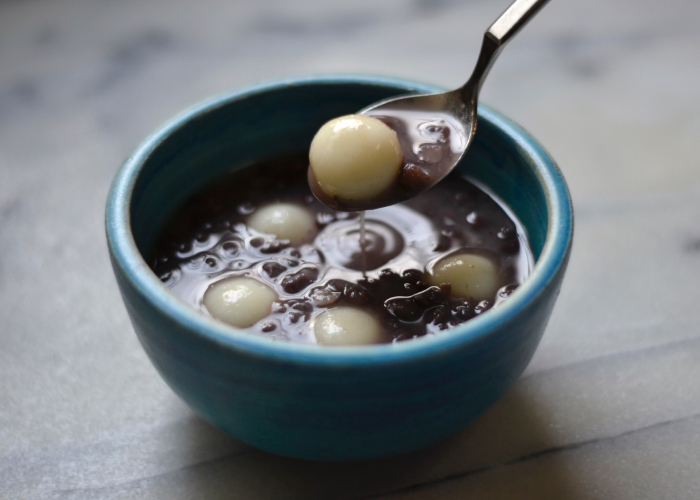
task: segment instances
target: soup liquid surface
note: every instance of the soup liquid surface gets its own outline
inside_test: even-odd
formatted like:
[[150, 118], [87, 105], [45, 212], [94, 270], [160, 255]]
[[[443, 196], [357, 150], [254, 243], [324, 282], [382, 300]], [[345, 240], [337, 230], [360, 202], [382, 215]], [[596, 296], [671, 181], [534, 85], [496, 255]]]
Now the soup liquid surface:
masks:
[[[456, 173], [451, 174], [438, 184], [417, 197], [400, 204], [366, 212], [364, 245], [360, 244], [360, 212], [336, 212], [322, 204], [312, 195], [307, 182], [308, 157], [304, 153], [270, 161], [220, 177], [190, 198], [168, 220], [156, 241], [151, 257], [152, 269], [171, 290], [203, 313], [209, 314], [202, 300], [210, 284], [232, 276], [252, 277], [270, 286], [279, 296], [273, 305], [271, 314], [245, 330], [250, 333], [273, 338], [316, 344], [313, 325], [316, 316], [331, 307], [350, 306], [365, 310], [378, 319], [383, 329], [383, 342], [405, 340], [446, 330], [487, 311], [506, 299], [529, 274], [533, 261], [524, 231], [492, 197]], [[464, 250], [491, 259], [498, 267], [498, 290], [492, 299], [478, 302], [468, 297], [450, 297], [450, 286], [429, 286], [426, 270], [443, 256]], [[314, 240], [296, 247], [247, 227], [245, 222], [258, 208], [278, 202], [294, 203], [307, 209], [315, 218], [318, 232]]]

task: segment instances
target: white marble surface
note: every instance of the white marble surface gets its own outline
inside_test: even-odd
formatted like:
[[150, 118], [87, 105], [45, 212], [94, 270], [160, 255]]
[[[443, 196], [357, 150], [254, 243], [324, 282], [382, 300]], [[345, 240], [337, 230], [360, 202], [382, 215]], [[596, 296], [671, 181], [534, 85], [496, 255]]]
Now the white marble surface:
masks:
[[257, 81], [311, 73], [358, 72], [407, 77], [451, 87], [459, 85], [471, 71], [483, 31], [507, 5], [509, 0], [267, 1], [124, 0], [119, 2], [75, 0], [0, 1], [0, 304], [0, 499], [378, 498], [397, 499], [700, 499], [700, 144], [700, 2], [693, 0], [553, 0], [505, 51], [490, 75], [481, 98], [530, 130], [557, 159], [570, 184], [576, 211], [575, 246], [560, 300], [534, 359], [514, 388], [483, 417], [443, 443], [401, 457], [349, 464], [324, 464], [285, 459], [251, 449], [217, 431], [193, 414], [161, 381], [137, 343], [110, 270], [102, 227], [103, 207], [109, 184], [121, 161], [146, 133], [180, 110], [211, 95]]

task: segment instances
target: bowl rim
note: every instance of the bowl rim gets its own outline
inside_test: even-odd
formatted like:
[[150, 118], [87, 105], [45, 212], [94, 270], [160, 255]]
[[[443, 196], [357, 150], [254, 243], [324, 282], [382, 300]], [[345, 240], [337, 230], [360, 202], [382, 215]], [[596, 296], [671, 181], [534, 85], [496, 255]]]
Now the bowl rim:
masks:
[[527, 280], [496, 310], [474, 318], [450, 330], [448, 334], [428, 336], [406, 341], [379, 345], [331, 347], [273, 340], [249, 334], [211, 318], [197, 311], [173, 293], [158, 279], [139, 252], [131, 231], [130, 214], [131, 196], [142, 168], [154, 151], [176, 131], [191, 120], [231, 103], [254, 95], [287, 87], [318, 84], [364, 84], [404, 88], [408, 91], [431, 93], [445, 91], [440, 87], [400, 78], [351, 74], [325, 74], [283, 79], [257, 84], [213, 97], [180, 113], [155, 130], [128, 156], [115, 176], [108, 195], [105, 216], [107, 242], [114, 266], [119, 266], [121, 274], [140, 295], [161, 313], [166, 315], [192, 335], [216, 344], [222, 348], [250, 356], [269, 359], [284, 363], [344, 368], [410, 363], [432, 357], [439, 357], [456, 348], [481, 341], [502, 324], [512, 320], [537, 299], [566, 264], [573, 237], [573, 208], [567, 185], [556, 163], [539, 142], [514, 122], [487, 106], [479, 105], [479, 118], [490, 122], [505, 133], [512, 142], [530, 157], [535, 176], [543, 189], [549, 214], [547, 234], [541, 254]]

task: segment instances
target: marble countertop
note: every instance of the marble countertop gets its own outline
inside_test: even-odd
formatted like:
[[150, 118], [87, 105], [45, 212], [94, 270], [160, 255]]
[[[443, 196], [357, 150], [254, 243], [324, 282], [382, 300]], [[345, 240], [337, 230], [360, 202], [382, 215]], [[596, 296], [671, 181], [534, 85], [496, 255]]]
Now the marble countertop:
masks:
[[475, 61], [483, 32], [508, 4], [508, 0], [280, 1], [86, 0], [0, 1], [0, 382], [0, 499], [188, 499], [192, 498], [301, 499], [695, 499], [700, 498], [700, 338], [700, 2], [693, 0], [644, 1], [624, 0], [552, 1], [503, 53], [485, 85], [481, 99], [517, 121], [541, 141], [559, 163], [569, 183], [576, 211], [575, 243], [566, 280], [552, 318], [534, 358], [514, 388], [485, 415], [446, 441], [401, 457], [349, 464], [317, 463], [282, 458], [249, 448], [206, 424], [172, 393], [149, 363], [132, 330], [109, 265], [103, 229], [103, 209], [110, 182], [123, 159], [147, 133], [180, 110], [210, 96], [254, 82], [313, 73], [348, 72], [401, 76], [455, 88], [467, 78]]

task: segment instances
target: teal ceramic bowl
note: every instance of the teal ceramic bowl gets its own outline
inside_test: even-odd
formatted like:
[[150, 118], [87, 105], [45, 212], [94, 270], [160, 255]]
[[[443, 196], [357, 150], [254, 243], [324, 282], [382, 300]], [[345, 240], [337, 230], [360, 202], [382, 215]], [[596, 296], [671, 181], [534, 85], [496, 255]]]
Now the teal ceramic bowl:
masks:
[[200, 314], [171, 293], [150, 269], [145, 259], [166, 216], [189, 195], [220, 172], [284, 153], [306, 151], [316, 130], [328, 119], [353, 112], [386, 97], [409, 92], [438, 92], [441, 88], [402, 80], [376, 77], [332, 76], [296, 79], [255, 86], [215, 98], [176, 117], [145, 140], [126, 161], [115, 178], [107, 202], [106, 227], [109, 250], [118, 285], [138, 338], [158, 371], [174, 391], [208, 422], [245, 443], [280, 455], [317, 460], [356, 460], [392, 455], [422, 447], [454, 433], [483, 412], [507, 391], [528, 364], [547, 324], [565, 272], [572, 242], [573, 220], [571, 201], [563, 176], [548, 153], [521, 128], [489, 108], [480, 106], [478, 132], [466, 159], [458, 168], [485, 184], [513, 210], [527, 231], [537, 263], [529, 279], [501, 306], [444, 334], [388, 345], [336, 348], [280, 342], [253, 336]]

